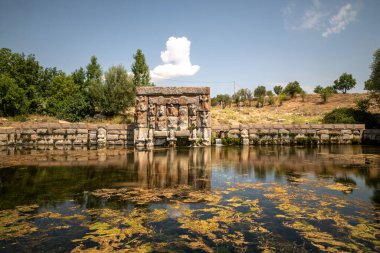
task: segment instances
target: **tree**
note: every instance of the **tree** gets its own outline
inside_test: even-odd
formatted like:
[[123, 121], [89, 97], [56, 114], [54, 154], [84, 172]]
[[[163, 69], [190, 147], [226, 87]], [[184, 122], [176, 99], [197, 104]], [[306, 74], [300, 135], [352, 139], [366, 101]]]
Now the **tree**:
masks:
[[324, 88], [320, 85], [319, 85], [315, 87], [314, 92], [314, 93], [319, 94], [320, 94], [320, 91]]
[[322, 86], [321, 88], [318, 93], [319, 93], [323, 103], [327, 102], [328, 98], [332, 96], [334, 93], [334, 89], [330, 86], [328, 86], [324, 88]]
[[266, 94], [266, 87], [264, 86], [258, 86], [254, 91], [254, 97], [258, 98], [260, 97], [264, 97]]
[[83, 89], [84, 89], [86, 85], [85, 86], [86, 80], [86, 73], [82, 67], [80, 67], [80, 68], [76, 70], [71, 74], [74, 81], [77, 84]]
[[371, 103], [370, 99], [366, 98], [368, 99], [364, 98], [366, 99], [358, 99], [355, 101], [356, 105], [360, 111], [367, 112], [371, 105]]
[[377, 105], [380, 106], [380, 48], [374, 52], [373, 57], [373, 61], [371, 65], [371, 69], [372, 71], [370, 77], [370, 79], [365, 82], [365, 89], [369, 90], [371, 93], [371, 97], [373, 97], [376, 101]]
[[274, 89], [275, 94], [278, 95], [283, 91], [283, 87], [280, 85], [276, 85], [278, 86], [274, 86], [273, 91]]
[[101, 81], [102, 71], [100, 66], [97, 62], [97, 60], [96, 56], [92, 56], [90, 60], [90, 63], [87, 65], [86, 70], [87, 70], [86, 75], [88, 81]]
[[269, 91], [266, 91], [266, 95], [270, 97], [274, 96], [273, 95], [273, 92], [271, 90], [267, 90]]
[[338, 79], [334, 81], [334, 86], [332, 87], [336, 90], [338, 90], [342, 91], [343, 94], [346, 94], [347, 90], [349, 90], [355, 87], [356, 83], [356, 81], [351, 74], [343, 73]]
[[288, 83], [286, 87], [284, 89], [284, 93], [288, 95], [292, 98], [297, 94], [299, 94], [303, 91], [300, 85], [297, 81], [293, 81], [293, 82]]
[[132, 78], [128, 74], [126, 69], [121, 65], [110, 67], [105, 74], [105, 82], [95, 82], [91, 87], [91, 94], [94, 99], [94, 103], [98, 110], [103, 114], [112, 116], [117, 114], [123, 111], [134, 103], [134, 87]]
[[27, 104], [27, 98], [25, 94], [25, 91], [18, 86], [15, 80], [3, 74], [0, 74], [0, 116], [14, 116], [23, 114], [27, 112], [28, 105]]
[[150, 86], [154, 85], [150, 82], [150, 77], [149, 68], [147, 64], [146, 65], [145, 57], [141, 49], [138, 49], [136, 53], [133, 57], [135, 61], [132, 65], [131, 68], [133, 75], [133, 83], [135, 87], [142, 86]]

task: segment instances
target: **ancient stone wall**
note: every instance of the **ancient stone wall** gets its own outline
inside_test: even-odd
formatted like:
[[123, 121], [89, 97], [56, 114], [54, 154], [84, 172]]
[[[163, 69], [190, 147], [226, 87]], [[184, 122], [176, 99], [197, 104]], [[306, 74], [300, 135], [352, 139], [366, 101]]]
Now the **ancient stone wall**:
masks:
[[134, 142], [137, 147], [148, 147], [158, 145], [164, 145], [175, 146], [179, 138], [183, 138], [189, 140], [192, 145], [210, 145], [211, 131], [211, 123], [210, 110], [211, 104], [209, 87], [137, 87], [135, 114], [135, 125]]
[[363, 143], [368, 144], [380, 145], [380, 129], [365, 129], [363, 135]]
[[212, 126], [212, 134], [214, 138], [222, 138], [234, 141], [244, 145], [287, 144], [354, 144], [361, 143], [363, 132], [365, 129], [365, 124], [281, 124], [270, 124], [266, 125], [258, 124], [250, 124], [246, 125], [240, 124], [241, 125], [225, 126]]
[[120, 146], [133, 145], [133, 125], [118, 125], [96, 124], [74, 124], [66, 123], [62, 124], [54, 123], [38, 123], [32, 124], [16, 124], [12, 127], [6, 128], [0, 128], [0, 146], [19, 145], [29, 145], [33, 146], [38, 145], [49, 145], [60, 146], [64, 145], [85, 146], [105, 146], [116, 145]]

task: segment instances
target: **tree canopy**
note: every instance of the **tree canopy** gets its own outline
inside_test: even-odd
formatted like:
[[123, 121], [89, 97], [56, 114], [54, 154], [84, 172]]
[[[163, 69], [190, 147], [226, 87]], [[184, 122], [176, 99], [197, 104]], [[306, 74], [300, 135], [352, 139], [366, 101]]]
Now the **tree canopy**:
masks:
[[264, 97], [266, 94], [266, 87], [264, 86], [257, 86], [254, 91], [254, 97]]
[[284, 93], [288, 95], [292, 98], [297, 94], [301, 94], [303, 90], [302, 89], [298, 81], [294, 81], [289, 83], [288, 83], [284, 89]]
[[334, 86], [332, 87], [336, 90], [342, 91], [343, 95], [344, 94], [349, 90], [355, 87], [356, 83], [356, 81], [353, 77], [352, 74], [344, 73], [339, 77], [339, 78], [334, 81]]
[[149, 68], [145, 60], [145, 57], [141, 49], [138, 49], [136, 53], [136, 54], [133, 55], [134, 60], [135, 60], [131, 67], [131, 68], [133, 75], [133, 83], [135, 87], [142, 86], [150, 86], [154, 85], [151, 82], [150, 77]]

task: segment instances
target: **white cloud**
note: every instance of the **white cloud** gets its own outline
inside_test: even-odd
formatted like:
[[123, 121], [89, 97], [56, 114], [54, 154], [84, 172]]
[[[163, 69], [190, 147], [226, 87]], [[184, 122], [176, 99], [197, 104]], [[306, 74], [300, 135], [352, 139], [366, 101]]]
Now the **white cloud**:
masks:
[[151, 75], [154, 80], [167, 79], [182, 76], [191, 76], [195, 74], [200, 70], [200, 66], [196, 65], [192, 65], [190, 59], [190, 50], [191, 42], [185, 37], [170, 37], [166, 43], [166, 50], [161, 52], [161, 59], [163, 64], [157, 66], [151, 71]]
[[358, 11], [349, 3], [342, 6], [336, 6], [338, 10], [335, 14], [331, 12], [332, 7], [331, 4], [326, 4], [326, 2], [322, 2], [319, 0], [313, 0], [307, 4], [307, 8], [301, 11], [302, 6], [296, 5], [295, 2], [291, 2], [283, 11], [284, 19], [285, 24], [292, 23], [294, 25], [285, 25], [291, 29], [300, 31], [305, 30], [315, 30], [320, 32], [323, 37], [327, 37], [333, 34], [337, 34], [343, 31], [348, 25], [354, 21], [357, 15]]
[[329, 25], [325, 31], [322, 34], [323, 37], [328, 37], [328, 36], [333, 34], [337, 34], [344, 30], [349, 24], [355, 20], [357, 13], [357, 11], [353, 9], [352, 5], [350, 4], [346, 4], [340, 8], [337, 14], [331, 17], [329, 21]]

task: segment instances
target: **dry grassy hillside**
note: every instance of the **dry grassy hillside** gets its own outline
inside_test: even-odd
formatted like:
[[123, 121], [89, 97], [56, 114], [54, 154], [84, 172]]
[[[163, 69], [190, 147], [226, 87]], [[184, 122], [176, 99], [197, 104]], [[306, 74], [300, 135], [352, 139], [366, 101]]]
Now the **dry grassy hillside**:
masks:
[[[351, 107], [355, 107], [355, 100], [365, 98], [369, 96], [363, 92], [359, 94], [334, 94], [326, 103], [322, 103], [319, 94], [311, 94], [306, 96], [303, 102], [301, 97], [297, 97], [293, 99], [286, 101], [280, 106], [278, 106], [277, 101], [275, 105], [268, 105], [266, 102], [264, 108], [257, 108], [254, 106], [255, 102], [252, 103], [252, 106], [246, 106], [238, 108], [236, 106], [228, 107], [222, 109], [218, 106], [212, 108], [212, 124], [215, 125], [223, 124], [252, 123], [285, 123], [289, 124], [294, 123], [298, 124], [303, 123], [320, 123], [324, 115], [328, 112], [336, 108]], [[372, 112], [380, 111], [375, 108], [371, 108]]]
[[[274, 105], [270, 105], [266, 102], [264, 108], [255, 108], [255, 102], [252, 102], [252, 106], [244, 106], [239, 108], [235, 106], [227, 107], [223, 110], [218, 106], [212, 108], [212, 125], [224, 124], [253, 123], [285, 123], [289, 124], [294, 123], [319, 123], [326, 113], [336, 108], [351, 107], [355, 107], [355, 100], [368, 97], [368, 95], [363, 93], [361, 94], [335, 94], [329, 98], [328, 102], [323, 104], [321, 102], [320, 96], [316, 94], [307, 95], [303, 103], [301, 97], [297, 97], [283, 102], [282, 106]], [[12, 118], [0, 118], [0, 127], [12, 126], [16, 122], [66, 122], [56, 118], [42, 115], [29, 115], [25, 116]], [[125, 114], [107, 118], [94, 118], [90, 117], [83, 120], [84, 123], [97, 123], [120, 124], [129, 124], [133, 123], [134, 108], [129, 108]], [[372, 108], [371, 112], [380, 112], [380, 109]]]

